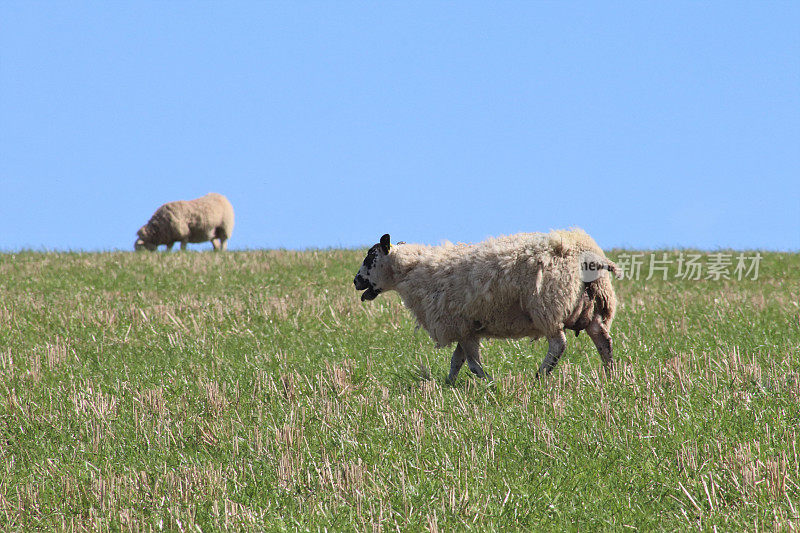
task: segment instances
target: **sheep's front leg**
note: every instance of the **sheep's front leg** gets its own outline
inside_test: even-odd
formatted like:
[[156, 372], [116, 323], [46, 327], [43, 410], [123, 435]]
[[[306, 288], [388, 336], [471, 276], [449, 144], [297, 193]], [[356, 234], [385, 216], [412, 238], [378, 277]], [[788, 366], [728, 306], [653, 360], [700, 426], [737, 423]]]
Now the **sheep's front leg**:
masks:
[[174, 245], [174, 241], [166, 245], [166, 251], [169, 252], [171, 251]]
[[548, 338], [549, 345], [547, 354], [537, 373], [537, 378], [542, 374], [547, 375], [551, 373], [566, 348], [566, 338], [563, 330], [552, 337]]
[[469, 368], [477, 377], [491, 380], [491, 376], [485, 373], [480, 362], [480, 340], [470, 340], [459, 344], [463, 346], [464, 352], [466, 356]]
[[613, 366], [613, 359], [612, 340], [607, 328], [602, 322], [600, 317], [596, 317], [589, 325], [586, 330], [588, 334], [594, 343], [602, 359], [604, 368], [607, 375], [610, 376]]
[[454, 352], [452, 356], [451, 361], [450, 372], [447, 379], [447, 383], [454, 384], [457, 376], [466, 359], [466, 355], [460, 343], [458, 343]]
[[183, 240], [182, 242], [181, 240], [180, 250], [185, 251], [187, 247], [187, 241]]

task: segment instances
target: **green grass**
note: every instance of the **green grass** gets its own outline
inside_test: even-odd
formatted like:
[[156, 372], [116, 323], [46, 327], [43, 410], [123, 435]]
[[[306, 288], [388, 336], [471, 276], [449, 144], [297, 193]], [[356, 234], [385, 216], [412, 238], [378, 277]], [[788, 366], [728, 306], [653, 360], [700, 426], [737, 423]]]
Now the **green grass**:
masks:
[[546, 350], [546, 341], [484, 341], [483, 358], [496, 383], [476, 381], [464, 368], [455, 387], [444, 384], [451, 351], [436, 350], [392, 292], [362, 305], [351, 283], [364, 251], [262, 251], [224, 253], [0, 253], [0, 530], [60, 529], [187, 530], [249, 529], [352, 530], [561, 530], [788, 529], [800, 526], [800, 468], [796, 443], [800, 419], [799, 254], [767, 253], [757, 281], [615, 281], [620, 305], [612, 331], [617, 364], [612, 381], [603, 380], [599, 358], [587, 336], [569, 337], [567, 351], [549, 381], [538, 384], [533, 378]]

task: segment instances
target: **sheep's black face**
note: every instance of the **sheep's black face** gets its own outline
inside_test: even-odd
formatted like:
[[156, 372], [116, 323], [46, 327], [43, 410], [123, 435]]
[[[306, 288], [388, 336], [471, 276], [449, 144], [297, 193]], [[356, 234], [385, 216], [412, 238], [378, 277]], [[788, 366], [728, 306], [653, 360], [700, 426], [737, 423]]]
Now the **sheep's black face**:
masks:
[[388, 255], [390, 246], [389, 235], [387, 234], [381, 238], [381, 242], [371, 247], [358, 272], [354, 279], [355, 290], [364, 291], [361, 297], [361, 301], [369, 301], [375, 299], [382, 291], [380, 279], [381, 270], [380, 266], [384, 258]]
[[379, 243], [370, 249], [362, 265], [354, 279], [354, 284], [357, 291], [365, 290], [361, 297], [361, 301], [367, 301], [375, 299], [380, 294], [381, 289], [377, 288], [371, 279], [374, 274], [374, 268], [379, 256], [381, 253]]

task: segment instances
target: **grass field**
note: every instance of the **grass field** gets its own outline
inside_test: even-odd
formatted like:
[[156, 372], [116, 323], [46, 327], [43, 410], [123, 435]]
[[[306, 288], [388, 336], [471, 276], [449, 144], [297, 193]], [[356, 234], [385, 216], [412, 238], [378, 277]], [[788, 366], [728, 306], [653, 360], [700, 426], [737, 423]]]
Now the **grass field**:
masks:
[[800, 420], [800, 292], [800, 254], [764, 253], [759, 280], [617, 280], [615, 284], [620, 304], [612, 332], [617, 363], [612, 381], [603, 378], [597, 353], [586, 335], [568, 337], [568, 349], [550, 380], [541, 384], [532, 379], [546, 350], [546, 340], [484, 341], [483, 359], [495, 383], [476, 381], [464, 368], [455, 386], [445, 385], [451, 350], [436, 350], [392, 292], [362, 305], [351, 283], [364, 251], [259, 251], [223, 253], [0, 253], [0, 530], [60, 529], [161, 530], [482, 530], [643, 529], [793, 530], [800, 527], [800, 465], [796, 443]]

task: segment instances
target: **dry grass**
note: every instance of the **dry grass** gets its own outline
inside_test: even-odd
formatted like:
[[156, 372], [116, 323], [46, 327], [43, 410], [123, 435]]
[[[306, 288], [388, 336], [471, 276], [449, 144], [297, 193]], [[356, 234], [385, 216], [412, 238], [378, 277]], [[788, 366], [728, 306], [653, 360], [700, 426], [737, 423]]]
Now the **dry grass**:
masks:
[[444, 385], [450, 353], [436, 350], [393, 294], [367, 304], [360, 303], [350, 281], [362, 258], [359, 251], [141, 254], [122, 253], [82, 254], [29, 253], [0, 255], [0, 495], [0, 529], [245, 530], [276, 529], [390, 530], [515, 529], [797, 529], [800, 473], [796, 444], [800, 415], [799, 255], [766, 253], [760, 281], [618, 281], [621, 306], [613, 328], [618, 364], [610, 382], [599, 369], [599, 358], [585, 335], [568, 341], [568, 352], [550, 380], [540, 384], [531, 379], [546, 349], [542, 342], [500, 341], [485, 343], [484, 358], [496, 381], [490, 385], [464, 376], [454, 387]]

